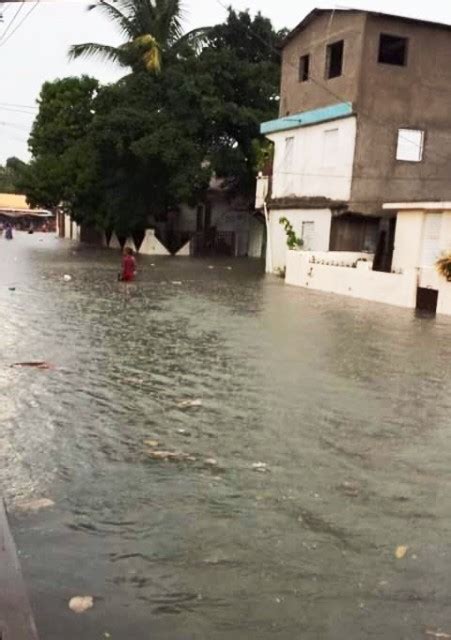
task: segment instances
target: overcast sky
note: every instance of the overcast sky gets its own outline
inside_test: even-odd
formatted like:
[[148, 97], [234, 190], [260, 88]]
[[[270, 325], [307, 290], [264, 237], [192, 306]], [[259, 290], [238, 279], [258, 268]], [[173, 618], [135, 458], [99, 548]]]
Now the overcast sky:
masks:
[[[117, 34], [105, 18], [94, 11], [89, 13], [85, 10], [88, 2], [81, 0], [40, 0], [33, 10], [34, 2], [25, 2], [13, 24], [9, 26], [19, 7], [19, 3], [0, 4], [3, 20], [0, 24], [0, 164], [13, 155], [28, 159], [27, 138], [35, 111], [29, 108], [33, 106], [44, 81], [66, 76], [87, 73], [95, 76], [103, 82], [113, 81], [123, 73], [110, 65], [91, 60], [68, 62], [67, 49], [71, 43], [93, 41], [113, 44], [119, 42]], [[419, 0], [385, 0], [356, 0], [351, 4], [326, 4], [309, 0], [297, 3], [292, 0], [186, 0], [187, 18], [187, 28], [217, 23], [224, 19], [226, 12], [222, 5], [230, 4], [237, 9], [249, 9], [253, 12], [260, 11], [272, 20], [276, 27], [293, 27], [315, 6], [325, 6], [339, 8], [359, 8], [383, 11], [451, 23], [451, 3], [435, 0], [426, 3]]]

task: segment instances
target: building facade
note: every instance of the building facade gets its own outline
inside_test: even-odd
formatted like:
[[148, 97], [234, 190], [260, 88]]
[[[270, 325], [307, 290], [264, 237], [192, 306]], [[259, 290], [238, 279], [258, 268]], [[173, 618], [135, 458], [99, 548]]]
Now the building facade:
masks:
[[367, 252], [374, 255], [374, 269], [382, 271], [391, 271], [397, 217], [383, 209], [383, 202], [451, 201], [451, 155], [447, 151], [451, 137], [451, 67], [447, 63], [451, 53], [451, 26], [358, 10], [313, 10], [286, 39], [283, 49], [280, 112], [278, 120], [262, 124], [261, 130], [274, 144], [274, 160], [271, 192], [267, 200], [268, 233], [272, 233], [273, 269], [285, 267], [284, 233], [278, 228], [280, 216], [287, 217], [303, 241], [305, 250]]

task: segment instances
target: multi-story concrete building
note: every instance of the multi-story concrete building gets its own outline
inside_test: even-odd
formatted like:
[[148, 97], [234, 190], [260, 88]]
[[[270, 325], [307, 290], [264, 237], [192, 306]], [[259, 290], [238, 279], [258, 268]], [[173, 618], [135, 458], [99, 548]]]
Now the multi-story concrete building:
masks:
[[285, 233], [279, 222], [281, 215], [288, 218], [307, 249], [319, 251], [367, 251], [375, 254], [375, 270], [390, 270], [397, 218], [383, 211], [383, 202], [451, 201], [451, 64], [451, 26], [360, 10], [317, 10], [310, 13], [288, 36], [283, 47], [280, 119], [262, 124], [261, 130], [275, 145], [272, 185], [267, 201], [273, 269], [285, 265]]

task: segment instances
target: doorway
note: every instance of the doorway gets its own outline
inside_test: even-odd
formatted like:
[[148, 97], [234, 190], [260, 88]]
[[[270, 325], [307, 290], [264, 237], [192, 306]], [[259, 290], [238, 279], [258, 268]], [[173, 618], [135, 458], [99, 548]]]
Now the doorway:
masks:
[[416, 309], [420, 311], [435, 315], [437, 311], [438, 295], [438, 291], [434, 289], [428, 288], [418, 287], [417, 294]]

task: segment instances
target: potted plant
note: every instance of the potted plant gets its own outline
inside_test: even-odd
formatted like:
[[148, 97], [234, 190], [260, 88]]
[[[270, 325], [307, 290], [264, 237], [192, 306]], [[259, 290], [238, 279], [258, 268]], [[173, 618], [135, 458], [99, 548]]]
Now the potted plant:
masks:
[[436, 268], [439, 274], [446, 278], [447, 282], [451, 282], [451, 251], [448, 251], [439, 258], [436, 263]]

